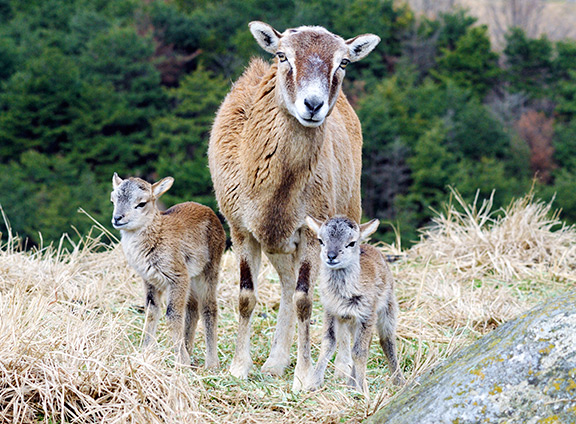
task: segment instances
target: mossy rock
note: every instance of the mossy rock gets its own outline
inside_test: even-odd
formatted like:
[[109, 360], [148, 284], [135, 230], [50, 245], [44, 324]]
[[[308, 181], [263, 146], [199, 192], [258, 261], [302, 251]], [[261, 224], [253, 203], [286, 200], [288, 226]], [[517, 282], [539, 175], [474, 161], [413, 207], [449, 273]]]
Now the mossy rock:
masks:
[[366, 423], [404, 424], [408, 423], [429, 424], [454, 423], [576, 423], [576, 293], [569, 293], [532, 309], [521, 316], [502, 325], [494, 331], [450, 358], [424, 375], [391, 403], [368, 419]]

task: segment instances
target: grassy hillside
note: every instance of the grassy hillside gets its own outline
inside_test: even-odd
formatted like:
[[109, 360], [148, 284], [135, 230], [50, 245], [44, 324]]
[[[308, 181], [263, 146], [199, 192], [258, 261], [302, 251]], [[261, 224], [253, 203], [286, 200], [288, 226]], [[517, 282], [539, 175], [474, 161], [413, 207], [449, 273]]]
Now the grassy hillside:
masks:
[[[220, 286], [219, 356], [223, 367], [219, 372], [174, 369], [165, 324], [161, 321], [158, 350], [142, 353], [139, 348], [143, 323], [143, 292], [139, 278], [127, 267], [120, 246], [104, 247], [99, 241], [108, 236], [91, 234], [67, 250], [68, 241], [31, 253], [18, 250], [18, 239], [3, 233], [0, 261], [0, 422], [179, 422], [250, 423], [273, 422], [359, 422], [389, 401], [399, 390], [391, 384], [381, 350], [373, 341], [368, 374], [371, 399], [360, 398], [332, 379], [330, 367], [325, 388], [316, 393], [291, 394], [292, 367], [284, 378], [273, 378], [259, 373], [268, 353], [279, 302], [279, 283], [270, 266], [265, 262], [260, 275], [259, 302], [253, 318], [252, 356], [256, 365], [248, 381], [238, 381], [227, 372], [233, 353], [237, 323], [237, 269], [232, 252], [226, 252]], [[490, 212], [490, 202], [466, 206], [455, 193], [452, 204], [436, 216], [435, 227], [423, 231], [421, 242], [405, 252], [398, 246], [381, 245], [382, 251], [402, 257], [392, 264], [401, 311], [399, 319], [399, 358], [406, 377], [411, 380], [452, 353], [543, 300], [575, 287], [576, 228], [563, 226], [548, 206], [529, 197], [516, 201], [497, 215]], [[321, 307], [315, 302], [313, 333], [313, 359], [318, 355], [321, 327]], [[193, 358], [203, 364], [202, 327]]]

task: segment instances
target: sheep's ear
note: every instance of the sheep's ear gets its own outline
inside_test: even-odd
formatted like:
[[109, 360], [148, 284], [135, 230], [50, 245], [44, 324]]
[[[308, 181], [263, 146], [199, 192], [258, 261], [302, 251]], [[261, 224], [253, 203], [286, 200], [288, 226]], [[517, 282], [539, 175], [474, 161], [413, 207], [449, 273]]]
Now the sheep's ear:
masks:
[[355, 37], [346, 41], [347, 46], [348, 44], [350, 61], [355, 62], [365, 57], [377, 46], [380, 41], [380, 37], [373, 34], [364, 34]]
[[118, 175], [116, 172], [115, 172], [112, 179], [113, 189], [115, 190], [123, 181]]
[[159, 197], [163, 194], [170, 189], [174, 181], [174, 178], [170, 177], [166, 177], [161, 180], [157, 182], [152, 185], [152, 191], [155, 198]]
[[318, 235], [321, 227], [323, 224], [323, 222], [316, 219], [310, 216], [306, 216], [305, 220], [307, 225], [314, 233]]
[[271, 26], [263, 22], [258, 21], [254, 21], [249, 23], [249, 27], [252, 34], [260, 46], [266, 51], [273, 54], [276, 54], [281, 34]]
[[372, 220], [359, 226], [360, 232], [360, 239], [366, 239], [372, 234], [376, 231], [380, 223], [381, 222], [377, 219], [372, 219]]

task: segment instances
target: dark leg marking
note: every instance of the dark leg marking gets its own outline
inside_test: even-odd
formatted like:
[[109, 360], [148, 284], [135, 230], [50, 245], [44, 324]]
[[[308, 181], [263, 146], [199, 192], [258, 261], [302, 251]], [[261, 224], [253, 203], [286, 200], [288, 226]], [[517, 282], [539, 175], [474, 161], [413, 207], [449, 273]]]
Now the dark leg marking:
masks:
[[296, 291], [300, 291], [308, 294], [310, 283], [310, 264], [307, 262], [303, 262], [300, 268], [296, 287]]
[[240, 290], [254, 290], [254, 286], [249, 266], [247, 262], [243, 258], [240, 262]]

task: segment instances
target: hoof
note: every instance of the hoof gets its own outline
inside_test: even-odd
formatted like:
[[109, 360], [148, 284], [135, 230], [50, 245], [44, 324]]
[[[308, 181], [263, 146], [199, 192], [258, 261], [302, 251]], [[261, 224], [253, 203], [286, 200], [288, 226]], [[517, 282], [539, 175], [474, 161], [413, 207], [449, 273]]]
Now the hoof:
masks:
[[288, 361], [277, 361], [270, 358], [263, 364], [261, 371], [266, 374], [269, 374], [275, 376], [282, 376], [284, 373], [286, 368], [288, 367], [289, 363]]
[[249, 363], [240, 363], [234, 360], [233, 361], [230, 367], [230, 371], [231, 375], [237, 378], [246, 380], [248, 377], [249, 372], [253, 364]]

